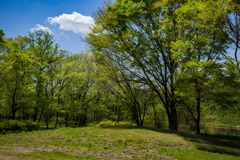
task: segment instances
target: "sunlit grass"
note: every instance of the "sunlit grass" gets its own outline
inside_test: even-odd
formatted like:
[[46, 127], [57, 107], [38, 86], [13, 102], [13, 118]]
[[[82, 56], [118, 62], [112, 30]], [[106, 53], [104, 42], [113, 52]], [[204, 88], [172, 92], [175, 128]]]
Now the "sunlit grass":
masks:
[[[164, 157], [182, 159], [240, 159], [240, 150], [235, 142], [229, 141], [214, 138], [179, 132], [175, 132], [166, 130], [155, 130], [151, 128], [141, 128], [137, 127], [127, 128], [117, 128], [83, 127], [81, 128], [64, 128], [52, 130], [25, 132], [1, 135], [0, 138], [0, 155], [23, 157], [25, 156], [31, 159], [57, 159], [135, 159], [164, 159]], [[21, 152], [21, 149], [29, 151], [30, 152]], [[19, 153], [15, 151], [20, 147]], [[4, 152], [7, 148], [9, 152]]]

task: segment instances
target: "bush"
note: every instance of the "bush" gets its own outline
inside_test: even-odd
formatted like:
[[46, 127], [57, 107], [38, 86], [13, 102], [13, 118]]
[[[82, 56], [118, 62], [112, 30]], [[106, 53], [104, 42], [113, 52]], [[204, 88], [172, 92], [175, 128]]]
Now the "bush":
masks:
[[6, 120], [8, 121], [1, 122], [0, 125], [0, 133], [3, 133], [9, 131], [29, 131], [36, 130], [37, 128], [37, 123], [30, 120], [23, 121], [13, 120]]
[[98, 125], [98, 123], [96, 122], [91, 122], [93, 123], [88, 123], [88, 126], [92, 126], [93, 127]]
[[25, 126], [24, 130], [32, 131], [33, 130], [37, 130], [38, 127], [37, 124], [38, 126], [37, 122], [33, 122], [32, 120], [28, 120], [26, 121], [25, 122]]
[[104, 120], [106, 121], [101, 121], [100, 123], [95, 126], [100, 127], [129, 127], [136, 126], [136, 124], [134, 124], [131, 122], [126, 121], [122, 121], [118, 122], [109, 120]]

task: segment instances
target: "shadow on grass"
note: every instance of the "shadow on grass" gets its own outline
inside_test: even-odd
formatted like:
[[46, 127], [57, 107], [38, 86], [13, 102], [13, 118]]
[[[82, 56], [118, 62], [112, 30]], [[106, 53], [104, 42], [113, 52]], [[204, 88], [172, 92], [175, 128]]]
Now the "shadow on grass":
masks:
[[7, 134], [15, 134], [24, 132], [28, 132], [43, 131], [49, 131], [58, 129], [56, 128], [52, 128], [54, 127], [50, 128], [46, 128], [44, 127], [42, 128], [30, 130], [10, 130], [2, 132], [0, 132], [0, 136], [2, 133], [2, 135]]
[[193, 142], [193, 143], [197, 149], [214, 153], [225, 154], [231, 155], [240, 156], [240, 137], [238, 136], [230, 136], [210, 135], [200, 135], [189, 133], [177, 131], [173, 131], [164, 129], [158, 129], [146, 127], [140, 127], [146, 129], [153, 131], [170, 134], [175, 134], [184, 138], [184, 140], [191, 142]]
[[231, 136], [211, 135], [199, 135], [185, 132], [166, 130], [168, 129], [159, 129], [147, 127], [141, 127], [135, 126], [137, 127], [108, 127], [106, 128], [119, 129], [145, 129], [157, 132], [169, 134], [175, 134], [184, 138], [184, 140], [188, 141], [189, 142], [193, 142], [195, 148], [203, 151], [207, 151], [209, 152], [221, 154], [225, 154], [237, 156], [240, 156], [240, 137], [238, 136]]

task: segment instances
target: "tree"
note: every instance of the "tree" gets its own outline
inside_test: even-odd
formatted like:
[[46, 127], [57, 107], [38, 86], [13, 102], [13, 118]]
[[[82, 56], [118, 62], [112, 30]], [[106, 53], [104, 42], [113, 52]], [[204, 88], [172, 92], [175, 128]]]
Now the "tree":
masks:
[[[98, 66], [101, 71], [101, 76], [109, 80], [106, 82], [105, 80], [104, 85], [108, 85], [112, 86], [107, 88], [110, 90], [110, 91], [117, 99], [121, 101], [123, 105], [127, 106], [128, 111], [131, 113], [132, 118], [136, 123], [139, 127], [143, 125], [147, 109], [149, 105], [148, 103], [149, 103], [152, 97], [152, 93], [151, 91], [146, 85], [140, 84], [134, 81], [133, 78], [129, 72], [116, 63], [110, 59], [106, 57], [98, 57]], [[113, 87], [116, 86], [118, 87]]]
[[233, 49], [233, 55], [234, 59], [227, 57], [225, 53], [222, 53], [227, 59], [229, 61], [237, 67], [237, 70], [240, 71], [239, 60], [239, 51], [238, 53], [240, 46], [240, 13], [240, 4], [239, 0], [232, 0], [229, 6], [228, 13], [229, 14], [225, 15], [225, 24], [226, 24], [224, 29], [227, 29], [228, 31], [229, 32], [225, 32], [225, 38], [229, 39], [231, 43], [230, 42], [230, 47], [234, 48]]
[[4, 34], [3, 30], [0, 30], [0, 42], [1, 46], [3, 42], [4, 44], [4, 38], [5, 32]]
[[[178, 126], [177, 121], [177, 107], [179, 104], [176, 93], [182, 83], [179, 77], [181, 65], [176, 57], [180, 57], [179, 54], [185, 55], [184, 60], [196, 63], [201, 62], [203, 59], [210, 58], [209, 61], [216, 57], [207, 54], [212, 52], [216, 53], [220, 51], [224, 52], [225, 40], [220, 38], [219, 27], [216, 25], [223, 26], [222, 21], [218, 22], [218, 20], [222, 20], [228, 8], [228, 2], [214, 1], [206, 2], [202, 1], [198, 2], [199, 6], [195, 5], [196, 1], [170, 1], [146, 0], [136, 1], [118, 0], [112, 5], [106, 4], [106, 7], [97, 12], [95, 25], [92, 30], [93, 32], [86, 37], [96, 54], [102, 54], [107, 56], [123, 68], [130, 72], [135, 81], [146, 84], [156, 92], [166, 110], [168, 117], [169, 125], [169, 129], [177, 130]], [[204, 20], [209, 14], [211, 18]], [[207, 5], [212, 7], [207, 11]], [[191, 52], [191, 47], [195, 48]], [[195, 11], [194, 7], [198, 7]], [[220, 47], [222, 43], [224, 47]], [[189, 49], [191, 53], [188, 55]], [[200, 58], [195, 54], [199, 54]], [[192, 16], [190, 11], [193, 11]], [[216, 14], [220, 11], [221, 14]], [[201, 50], [202, 46], [205, 49]]]
[[177, 30], [176, 29], [176, 21], [174, 13], [175, 9], [179, 7], [181, 1], [177, 2], [169, 1], [165, 3], [162, 3], [155, 0], [130, 1], [122, 0], [123, 1], [117, 0], [112, 6], [108, 5], [97, 13], [96, 22], [91, 34], [88, 35], [87, 39], [93, 50], [99, 54], [104, 54], [110, 58], [123, 68], [129, 72], [136, 81], [146, 84], [154, 91], [156, 92], [166, 110], [169, 122], [169, 129], [177, 130], [178, 126], [177, 121], [177, 109], [178, 103], [175, 95], [175, 91], [178, 85], [178, 79], [175, 72], [177, 70], [178, 66], [173, 57], [173, 53], [171, 50], [171, 43], [176, 41]]
[[32, 62], [30, 53], [26, 50], [26, 47], [21, 47], [20, 43], [22, 39], [22, 42], [26, 40], [26, 37], [18, 37], [16, 40], [10, 39], [5, 40], [5, 42], [3, 46], [3, 51], [1, 55], [1, 65], [0, 63], [1, 71], [1, 86], [0, 86], [2, 90], [2, 103], [0, 106], [3, 106], [9, 109], [6, 110], [10, 111], [11, 119], [16, 119], [16, 115], [17, 113], [20, 109], [24, 110], [26, 109], [24, 105], [25, 104], [26, 104], [28, 100], [27, 95], [31, 94], [31, 85], [30, 87], [31, 80], [31, 76]]
[[[219, 73], [221, 66], [220, 68], [219, 60], [221, 60], [221, 53], [226, 52], [227, 46], [229, 42], [224, 36], [226, 34], [226, 30], [223, 30], [224, 26], [224, 13], [226, 16], [228, 8], [227, 9], [228, 3], [227, 2], [217, 1], [208, 1], [206, 2], [191, 0], [182, 5], [181, 7], [176, 10], [177, 20], [178, 24], [177, 28], [179, 31], [180, 36], [177, 41], [172, 43], [173, 53], [174, 51], [175, 60], [179, 63], [180, 69], [179, 76], [187, 83], [183, 84], [183, 88], [179, 88], [179, 92], [183, 92], [185, 87], [188, 86], [185, 90], [189, 93], [182, 93], [183, 96], [182, 99], [183, 104], [187, 107], [196, 123], [196, 133], [200, 134], [201, 107], [201, 103], [206, 96], [210, 93], [217, 81], [217, 73]], [[195, 101], [196, 110], [191, 107], [193, 101]], [[186, 95], [190, 96], [195, 99], [189, 99]], [[223, 14], [218, 15], [214, 14], [219, 12]], [[204, 18], [208, 16], [212, 18]], [[224, 5], [226, 8], [222, 9]], [[196, 113], [195, 116], [194, 109]]]
[[50, 104], [55, 96], [60, 93], [58, 92], [55, 93], [54, 90], [57, 89], [57, 85], [59, 85], [61, 81], [55, 81], [54, 76], [56, 75], [56, 71], [53, 71], [58, 67], [57, 65], [59, 60], [63, 58], [65, 51], [59, 50], [59, 47], [56, 43], [54, 46], [54, 42], [53, 37], [49, 32], [42, 31], [40, 30], [29, 34], [30, 41], [30, 45], [29, 49], [33, 56], [34, 60], [34, 76], [35, 84], [36, 105], [34, 109], [34, 114], [33, 119], [35, 122], [38, 118], [38, 122], [39, 124], [41, 120], [45, 110]]
[[68, 76], [67, 74], [68, 80], [66, 86], [64, 89], [63, 93], [63, 97], [65, 102], [64, 108], [65, 112], [65, 122], [67, 126], [69, 121], [70, 115], [73, 117], [73, 121], [76, 122], [77, 127], [78, 126], [83, 126], [87, 124], [87, 121], [88, 117], [91, 107], [92, 106], [99, 101], [100, 95], [97, 86], [96, 86], [94, 77], [95, 67], [94, 62], [91, 56], [91, 55], [86, 54], [82, 53], [82, 54], [70, 56], [66, 58], [66, 59], [68, 63]]

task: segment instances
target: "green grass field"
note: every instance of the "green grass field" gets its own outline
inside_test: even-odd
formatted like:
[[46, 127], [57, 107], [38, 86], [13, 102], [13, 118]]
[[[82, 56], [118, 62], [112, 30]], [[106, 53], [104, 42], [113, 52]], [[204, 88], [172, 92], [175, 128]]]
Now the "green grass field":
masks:
[[223, 137], [204, 136], [180, 132], [174, 132], [166, 130], [157, 130], [150, 128], [141, 128], [137, 127], [129, 128], [111, 128], [89, 127], [83, 127], [81, 128], [64, 128], [52, 130], [46, 130], [0, 135], [0, 159], [17, 160], [27, 160], [44, 159], [55, 160], [68, 159], [72, 160], [79, 159], [104, 159], [108, 160], [119, 159], [161, 159], [166, 160], [170, 159], [195, 160], [204, 160], [208, 159], [217, 160], [235, 160], [240, 159], [240, 137], [235, 137], [228, 140]]

